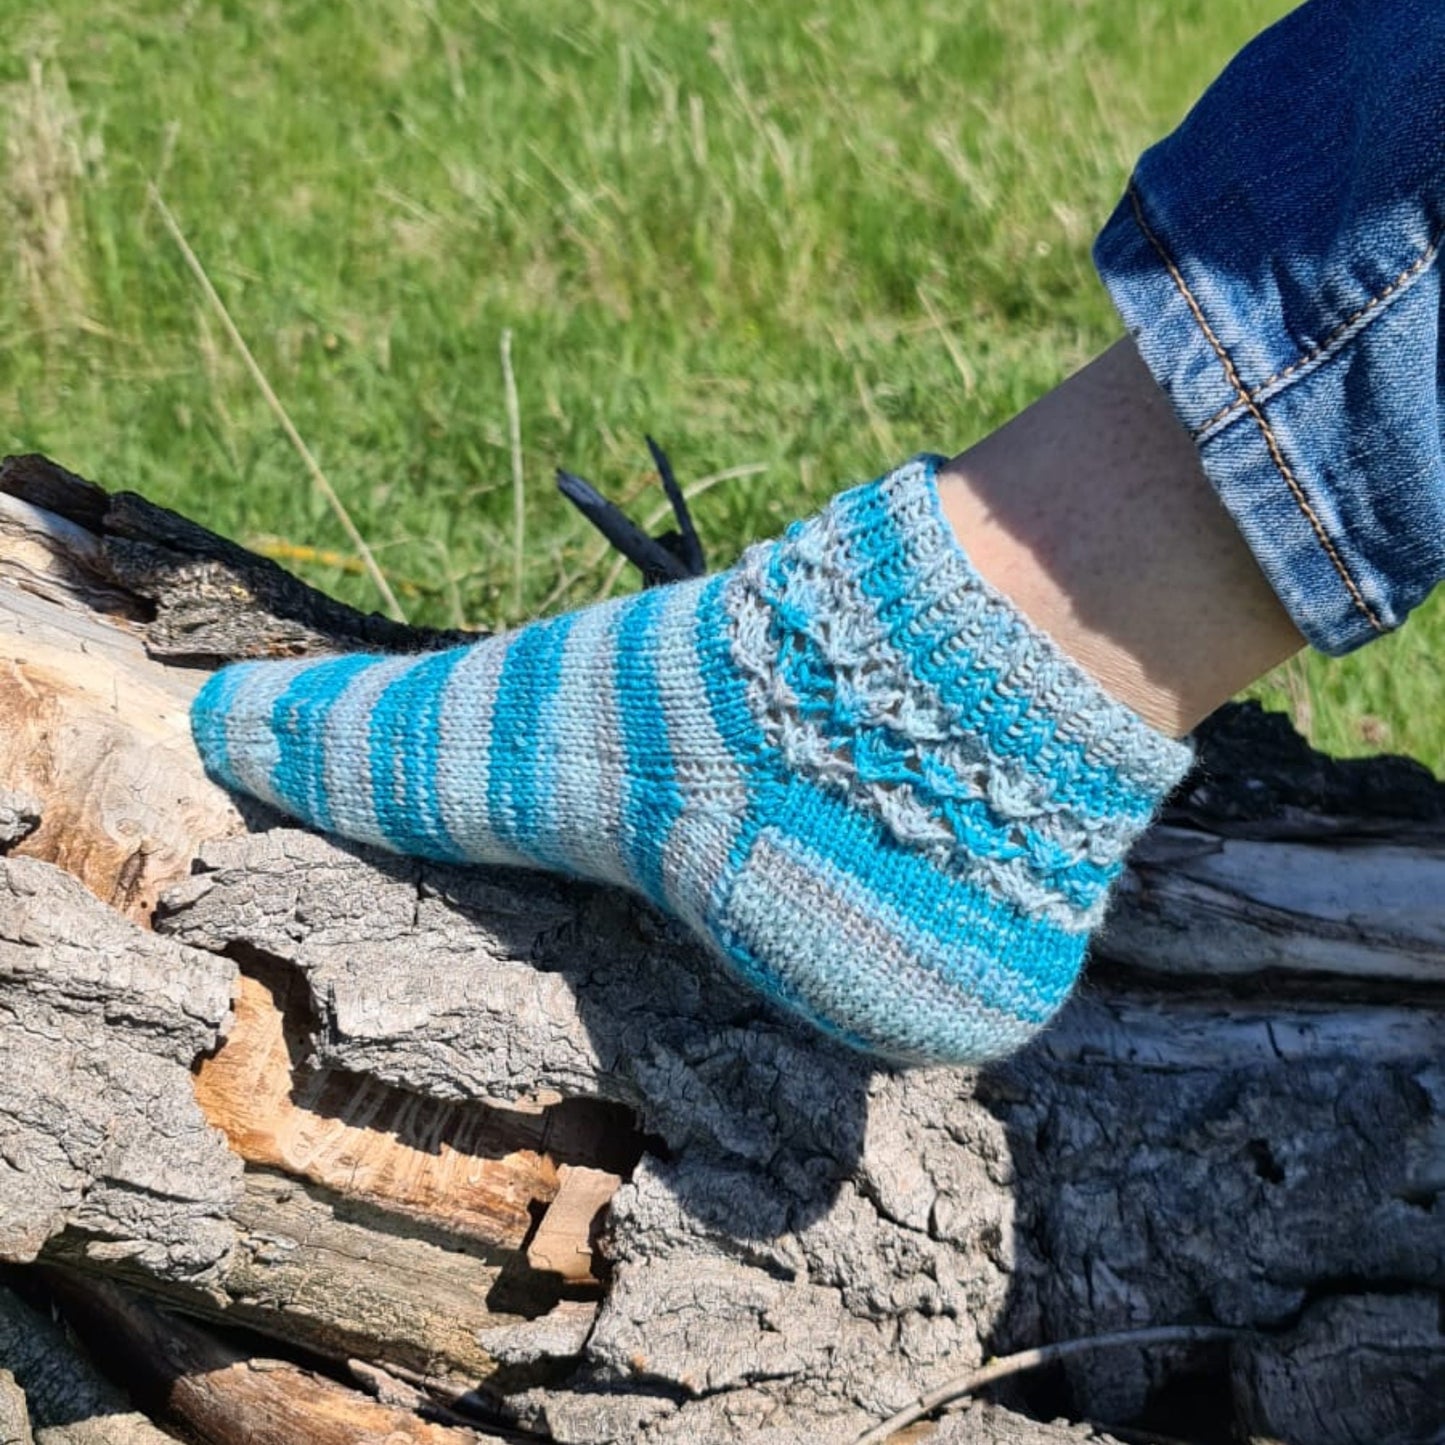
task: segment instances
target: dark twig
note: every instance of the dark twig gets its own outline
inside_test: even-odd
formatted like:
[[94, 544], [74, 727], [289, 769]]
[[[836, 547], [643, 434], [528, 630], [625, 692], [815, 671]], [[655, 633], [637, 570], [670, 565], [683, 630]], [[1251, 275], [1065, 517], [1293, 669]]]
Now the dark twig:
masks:
[[706, 571], [704, 553], [683, 494], [668, 457], [649, 435], [646, 440], [681, 531], [653, 539], [586, 480], [561, 468], [557, 473], [559, 490], [609, 542], [642, 572], [644, 583], [649, 586], [700, 576]]
[[560, 468], [557, 473], [559, 490], [608, 541], [641, 570], [647, 583], [682, 580], [687, 574], [684, 564], [660, 543], [647, 535], [618, 508], [603, 497], [584, 479]]
[[705, 554], [690, 514], [686, 499], [678, 483], [669, 458], [651, 435], [646, 435], [645, 440], [658, 471], [666, 494], [671, 504], [678, 524], [680, 536], [680, 557], [691, 576], [699, 576], [706, 572]]

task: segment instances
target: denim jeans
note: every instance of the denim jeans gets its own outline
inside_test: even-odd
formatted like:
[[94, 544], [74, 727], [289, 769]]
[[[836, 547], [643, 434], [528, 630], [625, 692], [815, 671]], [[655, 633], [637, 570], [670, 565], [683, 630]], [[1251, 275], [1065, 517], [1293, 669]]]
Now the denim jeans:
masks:
[[1326, 653], [1342, 654], [1397, 626], [1445, 574], [1445, 435], [1442, 431], [1442, 292], [1438, 257], [1445, 226], [1445, 0], [1309, 0], [1239, 53], [1174, 134], [1142, 155], [1124, 198], [1095, 243], [1095, 263], [1142, 355], [1198, 446], [1204, 469], [1294, 621], [1309, 642]]

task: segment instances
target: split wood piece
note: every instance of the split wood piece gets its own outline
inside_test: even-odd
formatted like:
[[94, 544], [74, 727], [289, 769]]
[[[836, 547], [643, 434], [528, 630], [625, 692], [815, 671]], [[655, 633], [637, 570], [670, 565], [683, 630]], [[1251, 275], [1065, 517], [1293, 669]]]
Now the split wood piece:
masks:
[[[34, 1429], [34, 1445], [173, 1445], [173, 1441], [137, 1412], [126, 1394], [102, 1375], [52, 1320], [0, 1284], [0, 1414], [0, 1445], [31, 1445], [30, 1427]], [[20, 1388], [8, 1397], [4, 1385], [7, 1374]]]
[[483, 1326], [511, 1323], [554, 1302], [565, 1282], [526, 1268], [519, 1238], [508, 1248], [465, 1250], [443, 1229], [398, 1229], [395, 1216], [304, 1184], [242, 1167], [197, 1107], [189, 1064], [212, 1045], [228, 1004], [233, 965], [131, 925], [55, 867], [26, 858], [0, 859], [0, 1052], [11, 1064], [0, 1075], [0, 1258], [24, 1263], [37, 1255], [134, 1280], [195, 1310], [237, 1318], [335, 1357], [387, 1360], [470, 1384], [493, 1367], [474, 1335]]
[[204, 778], [190, 738], [187, 709], [205, 674], [164, 666], [148, 657], [140, 635], [7, 585], [0, 614], [0, 786], [32, 798], [40, 821], [11, 851], [57, 864], [85, 884], [93, 894], [138, 924], [148, 925], [161, 891], [189, 875], [194, 855], [202, 842], [243, 832], [242, 818], [226, 793]]
[[586, 1286], [598, 1283], [593, 1238], [605, 1211], [621, 1182], [617, 1175], [590, 1167], [564, 1164], [559, 1168], [559, 1190], [544, 1215], [527, 1249], [527, 1261], [534, 1270], [555, 1274], [569, 1284]]
[[1223, 979], [1264, 972], [1282, 976], [1335, 976], [1367, 983], [1411, 982], [1445, 988], [1445, 839], [1320, 838], [1313, 841], [1247, 838], [1163, 825], [1150, 832], [1135, 850], [1107, 930], [1098, 947], [1105, 956], [1148, 972], [1197, 977], [1206, 971]]
[[1223, 708], [1196, 731], [1197, 768], [1165, 806], [1160, 822], [1136, 845], [1095, 955], [1182, 980], [1216, 978], [1242, 990], [1251, 975], [1268, 974], [1297, 992], [1311, 979], [1335, 978], [1358, 993], [1363, 988], [1386, 994], [1397, 984], [1445, 990], [1445, 786], [1416, 760], [1387, 756], [1339, 760], [1312, 750], [1284, 717], [1253, 703]]
[[[201, 1313], [219, 1313], [335, 1357], [391, 1361], [470, 1385], [493, 1368], [475, 1332], [544, 1311], [588, 1281], [528, 1267], [523, 1253], [526, 1224], [513, 1218], [491, 1243], [468, 1242], [439, 1206], [436, 1221], [398, 1229], [397, 1210], [251, 1169], [245, 1172], [197, 1106], [189, 1065], [213, 1043], [228, 1005], [234, 965], [131, 925], [54, 866], [26, 858], [0, 859], [0, 1053], [14, 1064], [0, 1072], [0, 1257], [26, 1262], [43, 1249], [49, 1258], [140, 1282]], [[382, 1133], [371, 1162], [413, 1154], [428, 1168], [426, 1150]], [[429, 1138], [421, 1100], [373, 1083], [374, 1100], [403, 1099], [418, 1110], [419, 1137]], [[444, 1120], [487, 1115], [483, 1107], [436, 1104]], [[525, 1120], [539, 1146], [547, 1139], [544, 1117]], [[580, 1248], [587, 1248], [590, 1226], [579, 1221]], [[395, 1130], [401, 1115], [377, 1105]]]
[[560, 1284], [537, 1279], [506, 1256], [484, 1257], [399, 1229], [381, 1213], [341, 1201], [324, 1191], [267, 1171], [249, 1170], [227, 1221], [236, 1240], [201, 1286], [169, 1277], [163, 1264], [115, 1255], [102, 1240], [75, 1230], [60, 1234], [48, 1243], [41, 1260], [89, 1276], [104, 1276], [159, 1297], [201, 1318], [249, 1327], [342, 1364], [350, 1359], [393, 1364], [462, 1390], [491, 1374], [495, 1363], [477, 1341], [478, 1330], [522, 1321], [522, 1310], [544, 1310], [556, 1299]]
[[[197, 1069], [196, 1090], [202, 1110], [250, 1166], [268, 1166], [350, 1198], [411, 1219], [425, 1235], [481, 1245], [498, 1258], [520, 1250], [541, 1217], [540, 1235], [564, 1266], [545, 1263], [532, 1247], [534, 1267], [559, 1273], [572, 1283], [595, 1283], [590, 1236], [596, 1218], [621, 1182], [619, 1174], [558, 1161], [571, 1144], [589, 1158], [586, 1131], [617, 1127], [616, 1112], [579, 1102], [531, 1111], [442, 1102], [379, 1083], [364, 1075], [306, 1065], [310, 997], [295, 971], [252, 958], [241, 975], [234, 1022], [222, 1046]], [[555, 1127], [558, 1114], [571, 1116], [567, 1127]], [[584, 1201], [574, 1177], [589, 1184]]]
[[93, 897], [77, 880], [48, 863], [22, 857], [0, 858], [0, 1086], [0, 1261], [28, 1262], [54, 1234], [70, 1228], [87, 1232], [96, 1255], [122, 1257], [201, 1287], [235, 1241], [228, 1214], [239, 1193], [241, 1165], [197, 1107], [189, 1066], [198, 1055], [213, 1047], [228, 1012], [235, 965], [141, 929]]
[[[563, 1284], [590, 1284], [590, 1220], [578, 1220], [567, 1280], [527, 1270], [521, 1246], [559, 1185], [551, 1149], [588, 1161], [590, 1133], [617, 1121], [589, 1110], [498, 1111], [434, 1102], [340, 1071], [306, 1070], [300, 1024], [285, 1036], [278, 1011], [263, 1008], [264, 987], [249, 977], [241, 985], [239, 1016], [222, 1048], [204, 1063], [196, 1087], [204, 1109], [251, 1165], [275, 1164], [324, 1187], [313, 1197], [249, 1172], [243, 1197], [213, 1240], [162, 1250], [119, 1246], [126, 1229], [106, 1214], [107, 1190], [90, 1191], [84, 1228], [53, 1243], [51, 1256], [141, 1281], [198, 1311], [241, 1318], [341, 1360], [349, 1355], [382, 1359], [467, 1385], [493, 1368], [473, 1337], [477, 1328], [515, 1323], [517, 1308], [546, 1309]], [[0, 706], [13, 709], [0, 733], [0, 777], [31, 794], [11, 807], [21, 851], [66, 867], [107, 903], [147, 923], [161, 888], [188, 873], [199, 843], [242, 830], [242, 820], [228, 797], [204, 778], [189, 738], [185, 714], [201, 675], [160, 665], [147, 656], [129, 611], [75, 568], [44, 567], [39, 539], [63, 535], [71, 557], [84, 560], [86, 548], [73, 531], [6, 498], [8, 520], [20, 518], [28, 552], [24, 591], [8, 590], [1, 618], [12, 686], [0, 689]], [[338, 1195], [412, 1219], [418, 1241], [337, 1218]], [[114, 1135], [116, 1106], [148, 1094], [134, 1081], [101, 1085], [94, 1102]], [[61, 1205], [29, 1232], [30, 1249], [67, 1219]], [[108, 925], [75, 928], [98, 957]], [[481, 1244], [480, 1257], [450, 1252], [447, 1240]], [[110, 1052], [110, 1075], [126, 1056], [95, 1041], [94, 1058]], [[20, 1176], [30, 1214], [45, 1197]], [[89, 1115], [73, 1098], [60, 1111], [74, 1121]], [[42, 905], [58, 925], [69, 915], [52, 900]], [[41, 1076], [76, 1081], [84, 1074], [42, 1069]], [[88, 1179], [76, 1174], [76, 1200], [85, 1199]], [[29, 1214], [9, 1210], [11, 1234]], [[99, 624], [82, 606], [101, 607], [107, 619]]]
[[104, 1339], [108, 1357], [133, 1381], [136, 1393], [164, 1415], [211, 1445], [408, 1445], [484, 1445], [504, 1438], [467, 1426], [441, 1424], [419, 1418], [412, 1410], [386, 1405], [294, 1364], [247, 1355], [196, 1325], [166, 1314], [114, 1285], [51, 1280], [71, 1322], [90, 1341]]
[[41, 455], [8, 456], [0, 464], [0, 492], [47, 515], [40, 547], [52, 556], [37, 565], [29, 555], [12, 572], [48, 595], [67, 593], [91, 609], [142, 620], [148, 650], [155, 656], [212, 666], [227, 659], [360, 650], [425, 651], [476, 639], [477, 633], [404, 625], [375, 613], [364, 614], [311, 588], [274, 563], [133, 492], [109, 492]]

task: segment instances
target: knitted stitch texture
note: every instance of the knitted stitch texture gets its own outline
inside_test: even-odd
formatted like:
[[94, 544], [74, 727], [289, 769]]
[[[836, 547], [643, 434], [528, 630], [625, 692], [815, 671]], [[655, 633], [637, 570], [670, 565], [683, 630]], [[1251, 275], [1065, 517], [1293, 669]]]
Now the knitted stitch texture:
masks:
[[935, 457], [920, 457], [874, 483], [839, 495], [821, 515], [750, 551], [730, 573], [641, 593], [441, 654], [234, 665], [210, 679], [193, 708], [194, 735], [213, 776], [328, 831], [436, 860], [540, 867], [631, 887], [686, 924], [765, 996], [855, 1047], [901, 1061], [977, 1063], [1014, 1051], [1042, 1027], [1069, 994], [1128, 848], [1189, 764], [1190, 753], [1113, 700], [971, 568], [938, 505]]

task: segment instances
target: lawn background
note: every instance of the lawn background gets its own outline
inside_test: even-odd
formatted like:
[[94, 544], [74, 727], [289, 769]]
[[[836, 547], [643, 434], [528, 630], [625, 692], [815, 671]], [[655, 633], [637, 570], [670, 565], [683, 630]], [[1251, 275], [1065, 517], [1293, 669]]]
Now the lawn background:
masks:
[[[552, 467], [569, 465], [647, 518], [660, 500], [641, 440], [649, 429], [672, 451], [714, 564], [917, 449], [959, 450], [1108, 344], [1120, 327], [1089, 265], [1088, 246], [1141, 148], [1169, 129], [1238, 45], [1289, 7], [1280, 0], [858, 0], [723, 7], [690, 0], [398, 0], [53, 1], [44, 7], [1, 1], [0, 446], [43, 451], [113, 488], [132, 487], [285, 560], [309, 580], [365, 607], [379, 604], [353, 545], [298, 461], [146, 195], [155, 182], [412, 619], [497, 627], [635, 585], [552, 491]], [[1345, 753], [1400, 749], [1445, 766], [1436, 681], [1445, 618], [1434, 604], [1402, 633], [1342, 663], [1297, 660], [1261, 688], [1322, 746]], [[516, 491], [501, 351], [510, 332], [524, 485]]]

